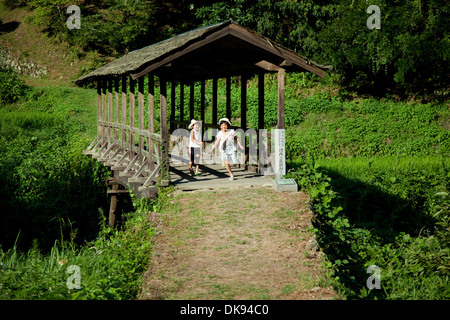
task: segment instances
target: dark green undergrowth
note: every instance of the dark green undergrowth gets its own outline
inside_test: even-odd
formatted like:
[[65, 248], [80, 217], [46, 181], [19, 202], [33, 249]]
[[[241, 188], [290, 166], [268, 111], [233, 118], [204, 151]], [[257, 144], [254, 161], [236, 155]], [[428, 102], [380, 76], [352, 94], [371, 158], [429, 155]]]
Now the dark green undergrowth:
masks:
[[137, 298], [141, 288], [142, 273], [148, 268], [148, 263], [151, 256], [151, 244], [153, 233], [153, 229], [147, 217], [150, 211], [158, 210], [158, 202], [147, 199], [133, 199], [134, 210], [123, 215], [125, 222], [121, 231], [111, 229], [107, 225], [105, 220], [101, 221], [99, 234], [95, 239], [81, 246], [69, 241], [56, 241], [54, 245], [49, 252], [43, 253], [35, 242], [30, 250], [23, 252], [14, 247], [4, 252], [0, 248], [0, 299], [7, 300], [125, 300]]
[[[450, 275], [450, 237], [449, 174], [450, 162], [446, 159], [437, 170], [424, 168], [420, 170], [412, 169], [407, 166], [396, 166], [393, 160], [392, 165], [377, 169], [371, 168], [371, 163], [378, 160], [368, 160], [365, 167], [353, 166], [352, 162], [362, 163], [362, 159], [355, 159], [341, 163], [321, 161], [320, 165], [311, 161], [297, 162], [297, 168], [287, 175], [297, 180], [302, 189], [310, 194], [311, 208], [314, 214], [313, 225], [319, 243], [327, 258], [329, 268], [333, 271], [337, 289], [349, 299], [421, 299], [444, 300], [450, 298], [448, 283]], [[380, 268], [381, 288], [369, 290], [366, 282], [372, 273], [367, 273], [367, 268], [374, 265]]]

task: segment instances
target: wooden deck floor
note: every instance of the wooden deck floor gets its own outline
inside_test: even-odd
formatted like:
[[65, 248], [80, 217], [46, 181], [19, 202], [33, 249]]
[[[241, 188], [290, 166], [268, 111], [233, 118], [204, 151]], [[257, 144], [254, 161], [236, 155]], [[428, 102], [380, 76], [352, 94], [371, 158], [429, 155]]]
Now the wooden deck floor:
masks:
[[200, 170], [204, 172], [200, 175], [192, 176], [189, 171], [189, 168], [187, 164], [172, 164], [171, 162], [170, 169], [171, 180], [175, 185], [176, 189], [182, 191], [227, 189], [229, 188], [252, 187], [272, 187], [272, 183], [273, 177], [263, 176], [257, 174], [241, 168], [232, 166], [231, 169], [236, 180], [230, 181], [229, 178], [229, 174], [227, 170], [219, 164], [209, 165], [200, 165]]

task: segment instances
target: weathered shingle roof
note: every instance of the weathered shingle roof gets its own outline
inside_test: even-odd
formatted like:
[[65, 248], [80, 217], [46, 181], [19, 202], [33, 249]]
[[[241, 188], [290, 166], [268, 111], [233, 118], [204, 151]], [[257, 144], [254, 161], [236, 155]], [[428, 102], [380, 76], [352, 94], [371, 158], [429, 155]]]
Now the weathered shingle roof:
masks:
[[[102, 78], [109, 78], [129, 74], [135, 79], [151, 71], [170, 75], [173, 79], [187, 77], [211, 76], [215, 72], [219, 75], [228, 69], [230, 73], [249, 68], [255, 68], [255, 62], [262, 60], [272, 63], [277, 59], [274, 65], [279, 65], [279, 61], [288, 61], [287, 66], [293, 66], [310, 71], [320, 76], [324, 74], [323, 68], [287, 49], [283, 48], [270, 40], [249, 29], [242, 27], [231, 20], [221, 23], [200, 28], [180, 34], [171, 38], [131, 52], [77, 79], [75, 83], [80, 84]], [[226, 48], [234, 51], [230, 54]], [[163, 67], [172, 66], [172, 69]], [[177, 64], [177, 59], [181, 61]], [[241, 50], [235, 53], [237, 49]]]

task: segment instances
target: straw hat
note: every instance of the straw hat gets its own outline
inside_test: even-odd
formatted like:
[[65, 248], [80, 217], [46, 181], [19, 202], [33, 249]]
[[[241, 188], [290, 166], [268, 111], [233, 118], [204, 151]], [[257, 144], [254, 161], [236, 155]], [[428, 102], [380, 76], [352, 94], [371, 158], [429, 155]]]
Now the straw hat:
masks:
[[190, 125], [189, 123], [188, 129], [192, 129], [194, 125], [195, 124], [199, 122], [200, 121], [198, 121], [194, 119], [192, 119]]
[[230, 127], [231, 125], [231, 123], [228, 118], [222, 118], [218, 121], [219, 125], [223, 122], [227, 122], [229, 125]]

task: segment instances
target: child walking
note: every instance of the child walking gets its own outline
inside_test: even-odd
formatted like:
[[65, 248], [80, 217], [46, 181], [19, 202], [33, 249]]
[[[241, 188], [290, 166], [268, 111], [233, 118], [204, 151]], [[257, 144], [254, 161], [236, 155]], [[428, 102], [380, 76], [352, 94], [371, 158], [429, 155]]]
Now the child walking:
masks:
[[231, 123], [228, 118], [223, 118], [219, 120], [219, 125], [221, 130], [217, 133], [216, 140], [212, 148], [211, 153], [219, 143], [219, 149], [221, 153], [222, 166], [225, 166], [230, 175], [229, 180], [234, 180], [234, 176], [231, 170], [230, 164], [238, 164], [237, 150], [235, 142], [236, 140], [241, 150], [243, 148], [234, 130], [232, 129], [228, 130], [229, 127], [231, 127]]
[[[201, 135], [201, 131], [199, 129], [199, 121], [192, 119], [188, 129], [191, 129], [190, 133], [189, 146], [190, 155], [189, 170], [192, 175], [200, 175], [202, 171], [199, 171], [199, 167], [201, 148], [203, 144]], [[195, 162], [196, 167], [195, 174], [192, 167]]]

